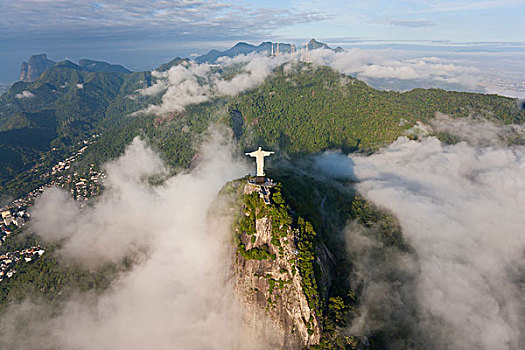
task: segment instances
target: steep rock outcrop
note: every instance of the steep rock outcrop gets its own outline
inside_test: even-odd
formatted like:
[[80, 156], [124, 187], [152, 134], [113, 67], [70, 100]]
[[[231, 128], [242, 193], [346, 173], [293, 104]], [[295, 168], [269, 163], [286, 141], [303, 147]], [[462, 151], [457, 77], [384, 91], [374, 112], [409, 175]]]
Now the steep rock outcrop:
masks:
[[57, 63], [48, 59], [46, 54], [40, 54], [31, 56], [28, 62], [22, 62], [20, 80], [27, 82], [32, 82], [38, 79], [46, 69], [53, 67]]
[[304, 228], [294, 224], [278, 188], [273, 190], [271, 204], [265, 204], [258, 192], [258, 186], [247, 183], [244, 187], [242, 214], [236, 229], [237, 249], [234, 255], [234, 264], [235, 288], [245, 310], [245, 319], [252, 327], [256, 334], [264, 338], [277, 348], [296, 349], [303, 349], [319, 343], [322, 332], [320, 317], [320, 295], [313, 268], [314, 260], [313, 255], [314, 245], [301, 242], [308, 239]]

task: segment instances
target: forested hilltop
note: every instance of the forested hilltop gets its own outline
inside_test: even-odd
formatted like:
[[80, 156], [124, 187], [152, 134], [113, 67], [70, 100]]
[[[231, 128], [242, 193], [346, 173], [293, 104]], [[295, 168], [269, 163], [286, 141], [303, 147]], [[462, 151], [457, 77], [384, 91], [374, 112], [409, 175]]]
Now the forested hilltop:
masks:
[[259, 144], [293, 153], [309, 153], [336, 148], [351, 151], [362, 149], [376, 149], [393, 141], [419, 120], [427, 122], [434, 117], [437, 111], [457, 118], [470, 116], [483, 117], [498, 123], [522, 123], [525, 119], [525, 113], [519, 110], [515, 100], [500, 96], [461, 92], [452, 92], [436, 89], [416, 89], [408, 92], [382, 91], [374, 89], [359, 80], [345, 76], [326, 67], [317, 68], [299, 70], [296, 74], [287, 74], [280, 70], [259, 88], [235, 99], [230, 105], [231, 123], [244, 148], [252, 148]]

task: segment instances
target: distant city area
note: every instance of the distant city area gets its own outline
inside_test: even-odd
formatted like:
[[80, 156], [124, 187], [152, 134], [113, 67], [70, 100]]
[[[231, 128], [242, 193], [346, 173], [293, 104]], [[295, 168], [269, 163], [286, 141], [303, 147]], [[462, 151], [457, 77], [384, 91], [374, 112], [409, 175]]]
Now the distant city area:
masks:
[[[29, 172], [38, 173], [41, 179], [47, 179], [46, 184], [34, 189], [25, 195], [12, 201], [0, 208], [1, 217], [0, 226], [0, 246], [2, 246], [10, 236], [18, 234], [24, 231], [24, 227], [31, 217], [30, 210], [37, 198], [41, 196], [46, 188], [55, 187], [62, 188], [69, 191], [73, 200], [81, 201], [80, 207], [84, 206], [88, 199], [99, 194], [101, 190], [101, 182], [105, 175], [100, 171], [96, 170], [94, 164], [90, 164], [89, 169], [83, 173], [71, 170], [72, 165], [87, 149], [91, 145], [97, 141], [99, 135], [92, 135], [89, 139], [78, 142], [79, 148], [67, 158], [57, 163], [48, 169], [43, 169], [40, 164], [35, 165]], [[44, 254], [45, 248], [38, 245], [21, 250], [13, 249], [5, 251], [0, 255], [0, 282], [6, 278], [11, 278], [16, 271], [17, 263], [27, 263], [35, 260]]]
[[494, 93], [499, 94], [505, 96], [518, 98], [525, 99], [525, 81], [521, 81], [505, 79], [493, 78], [489, 78], [481, 81], [480, 85], [484, 87], [486, 93]]

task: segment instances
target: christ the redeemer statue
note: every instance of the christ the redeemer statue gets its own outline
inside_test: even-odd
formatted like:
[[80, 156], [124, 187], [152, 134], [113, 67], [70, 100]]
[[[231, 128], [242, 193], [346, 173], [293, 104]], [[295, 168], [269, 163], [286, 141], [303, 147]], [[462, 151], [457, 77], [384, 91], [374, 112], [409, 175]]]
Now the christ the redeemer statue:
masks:
[[262, 150], [260, 146], [257, 150], [250, 153], [245, 154], [256, 158], [257, 168], [257, 175], [256, 173], [257, 178], [260, 178], [265, 176], [264, 169], [264, 157], [265, 157], [275, 153], [274, 152], [266, 151]]

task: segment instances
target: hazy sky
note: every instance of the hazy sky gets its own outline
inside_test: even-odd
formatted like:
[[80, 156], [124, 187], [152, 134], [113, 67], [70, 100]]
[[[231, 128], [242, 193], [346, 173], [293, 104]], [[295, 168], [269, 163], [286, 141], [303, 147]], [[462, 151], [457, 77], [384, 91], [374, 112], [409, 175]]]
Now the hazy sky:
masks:
[[477, 1], [468, 0], [446, 1], [405, 0], [397, 1], [375, 0], [355, 0], [348, 2], [328, 0], [293, 1], [260, 0], [244, 1], [156, 0], [146, 1], [132, 0], [110, 1], [82, 0], [0, 0], [0, 83], [18, 79], [20, 63], [32, 54], [44, 52], [53, 60], [92, 58], [121, 63], [135, 70], [153, 68], [175, 57], [207, 52], [210, 48], [224, 48], [240, 40], [256, 43], [265, 40], [301, 41], [313, 37], [326, 42], [347, 44], [357, 40], [414, 41], [458, 43], [487, 42], [515, 42], [509, 49], [524, 51], [523, 44], [525, 29], [525, 0]]

